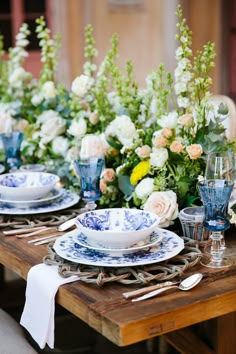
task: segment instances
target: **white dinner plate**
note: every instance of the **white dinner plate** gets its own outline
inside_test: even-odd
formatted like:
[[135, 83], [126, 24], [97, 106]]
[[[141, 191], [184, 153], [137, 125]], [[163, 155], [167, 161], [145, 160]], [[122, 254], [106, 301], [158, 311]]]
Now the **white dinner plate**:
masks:
[[78, 232], [74, 237], [74, 241], [80, 245], [84, 247], [102, 252], [113, 255], [121, 255], [128, 254], [140, 251], [141, 250], [147, 249], [151, 247], [157, 247], [160, 243], [163, 237], [162, 231], [163, 230], [159, 228], [152, 232], [150, 236], [143, 241], [126, 248], [107, 248], [96, 244], [90, 243], [88, 238], [82, 232], [78, 231]]
[[53, 247], [56, 253], [61, 257], [72, 262], [94, 266], [115, 267], [138, 266], [160, 262], [171, 258], [177, 255], [184, 247], [184, 241], [176, 234], [168, 230], [163, 230], [163, 239], [158, 248], [153, 247], [147, 250], [142, 250], [131, 254], [127, 254], [120, 256], [111, 255], [84, 247], [74, 241], [74, 237], [79, 230], [74, 230], [58, 238], [55, 242]]
[[20, 208], [6, 204], [2, 203], [0, 203], [0, 214], [15, 215], [23, 215], [30, 214], [28, 215], [35, 214], [48, 213], [57, 211], [65, 209], [71, 207], [79, 202], [80, 197], [77, 194], [65, 189], [62, 189], [62, 197], [57, 200], [56, 200], [48, 205], [30, 207], [26, 208]]
[[63, 189], [61, 188], [55, 188], [50, 192], [46, 195], [46, 196], [36, 200], [26, 200], [28, 201], [22, 200], [18, 200], [18, 201], [6, 199], [0, 196], [0, 207], [5, 206], [10, 206], [20, 209], [27, 209], [32, 207], [36, 207], [48, 205], [62, 197], [63, 193]]

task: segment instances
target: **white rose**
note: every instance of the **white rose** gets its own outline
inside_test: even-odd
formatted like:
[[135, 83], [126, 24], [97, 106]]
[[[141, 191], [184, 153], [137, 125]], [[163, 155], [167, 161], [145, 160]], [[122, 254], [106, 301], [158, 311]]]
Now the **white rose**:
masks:
[[33, 96], [31, 100], [31, 102], [34, 106], [38, 106], [43, 100], [43, 98], [42, 94], [37, 94], [33, 95]]
[[41, 146], [46, 144], [65, 132], [66, 124], [65, 120], [57, 113], [55, 112], [54, 116], [50, 117], [50, 119], [46, 121], [44, 121], [41, 127], [41, 130], [39, 134], [41, 138], [41, 143], [40, 141]]
[[165, 148], [159, 148], [155, 149], [155, 147], [152, 151], [152, 153], [150, 155], [150, 162], [153, 167], [155, 167], [162, 168], [164, 165], [168, 158], [168, 150]]
[[57, 93], [54, 82], [52, 81], [48, 81], [44, 83], [41, 90], [42, 94], [45, 99], [55, 98]]
[[168, 128], [173, 129], [177, 126], [177, 122], [178, 116], [177, 112], [173, 111], [174, 112], [170, 112], [168, 115], [164, 115], [158, 120], [158, 124], [163, 128]]
[[80, 152], [80, 156], [81, 158], [98, 157], [103, 157], [104, 155], [103, 145], [99, 135], [88, 134], [82, 139]]
[[49, 110], [45, 111], [40, 115], [37, 118], [37, 123], [42, 124], [48, 121], [49, 121], [55, 117], [60, 117], [59, 113], [53, 110]]
[[163, 192], [153, 192], [149, 197], [144, 205], [144, 210], [145, 210], [153, 212], [160, 217], [160, 227], [167, 227], [170, 225], [172, 220], [173, 220], [177, 217], [178, 213], [178, 209], [177, 198], [176, 194], [172, 191], [165, 191]]
[[78, 121], [74, 119], [71, 124], [68, 130], [67, 131], [69, 134], [75, 137], [80, 137], [86, 134], [87, 130], [87, 124], [84, 118], [80, 118]]
[[93, 82], [91, 78], [85, 75], [81, 75], [74, 79], [74, 80], [72, 83], [71, 89], [73, 93], [82, 98], [83, 97], [84, 97], [91, 87]]
[[106, 130], [106, 136], [117, 136], [117, 137], [121, 143], [125, 146], [130, 146], [132, 143], [137, 134], [136, 129], [134, 124], [131, 120], [129, 116], [123, 115], [121, 116], [117, 116], [109, 125]]
[[65, 137], [57, 136], [53, 141], [52, 145], [52, 149], [54, 153], [59, 155], [64, 156], [66, 155], [69, 148], [69, 144], [68, 139], [64, 138]]
[[135, 192], [138, 198], [142, 200], [152, 194], [154, 187], [154, 179], [152, 178], [146, 177], [148, 178], [145, 178], [138, 183], [135, 189]]
[[14, 123], [14, 119], [12, 117], [9, 112], [0, 112], [0, 133], [8, 133], [12, 132]]

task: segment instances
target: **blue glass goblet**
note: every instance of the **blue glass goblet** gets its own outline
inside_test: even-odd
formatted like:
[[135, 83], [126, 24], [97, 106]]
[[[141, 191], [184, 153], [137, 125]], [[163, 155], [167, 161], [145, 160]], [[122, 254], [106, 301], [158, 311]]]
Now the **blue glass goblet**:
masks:
[[105, 162], [103, 158], [91, 157], [89, 158], [81, 158], [74, 161], [74, 165], [76, 174], [80, 182], [80, 195], [82, 199], [86, 202], [86, 207], [85, 205], [86, 210], [92, 210], [96, 208], [96, 204], [95, 201], [99, 199], [101, 195], [100, 186], [100, 177], [104, 167]]
[[23, 133], [21, 132], [15, 132], [17, 131], [9, 133], [4, 133], [0, 134], [1, 139], [3, 144], [5, 155], [5, 162], [7, 169], [11, 170], [20, 168], [22, 162], [21, 157], [20, 150], [21, 144], [23, 140]]
[[210, 262], [205, 263], [204, 260], [201, 263], [206, 266], [212, 268], [222, 268], [230, 266], [231, 264], [230, 260], [223, 259], [223, 252], [221, 245], [222, 236], [222, 232], [226, 230], [230, 227], [230, 222], [227, 217], [228, 205], [231, 194], [233, 189], [234, 183], [233, 181], [224, 180], [220, 179], [216, 179], [212, 180], [205, 180], [199, 183], [199, 189], [204, 208], [205, 213], [204, 224], [203, 222], [204, 227], [210, 231], [211, 233], [210, 237], [212, 241], [210, 255], [211, 253], [211, 258]]

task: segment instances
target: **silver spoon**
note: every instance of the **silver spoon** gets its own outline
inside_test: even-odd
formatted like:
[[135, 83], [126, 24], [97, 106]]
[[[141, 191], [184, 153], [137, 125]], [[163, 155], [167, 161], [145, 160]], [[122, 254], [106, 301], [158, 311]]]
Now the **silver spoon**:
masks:
[[168, 286], [164, 288], [158, 289], [150, 292], [140, 297], [131, 300], [134, 302], [144, 300], [155, 296], [165, 291], [173, 288], [177, 288], [181, 290], [186, 291], [191, 289], [197, 285], [201, 280], [204, 274], [198, 273], [195, 274], [190, 276], [182, 281], [181, 282], [179, 285]]

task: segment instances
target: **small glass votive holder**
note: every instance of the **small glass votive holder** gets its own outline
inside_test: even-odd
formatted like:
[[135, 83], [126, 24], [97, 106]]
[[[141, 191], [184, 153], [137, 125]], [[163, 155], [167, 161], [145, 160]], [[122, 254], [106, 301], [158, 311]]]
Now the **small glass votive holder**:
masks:
[[204, 218], [204, 207], [188, 207], [181, 210], [178, 216], [182, 227], [183, 233], [184, 236], [198, 241], [204, 241], [208, 240], [209, 236], [209, 232], [208, 230], [204, 228], [203, 224]]

